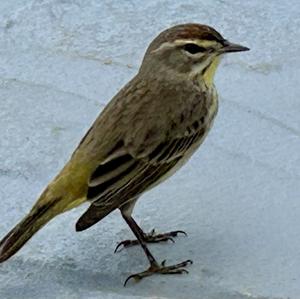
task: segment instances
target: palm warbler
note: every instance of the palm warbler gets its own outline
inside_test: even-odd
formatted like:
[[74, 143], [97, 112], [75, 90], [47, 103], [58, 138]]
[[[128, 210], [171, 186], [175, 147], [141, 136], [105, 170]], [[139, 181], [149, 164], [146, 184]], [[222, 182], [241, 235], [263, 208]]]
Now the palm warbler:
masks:
[[117, 93], [101, 113], [84, 137], [62, 170], [45, 189], [27, 216], [8, 233], [0, 243], [0, 262], [5, 261], [14, 254], [42, 227], [55, 216], [73, 208], [88, 200], [91, 204], [87, 211], [81, 216], [76, 225], [76, 231], [85, 230], [99, 221], [116, 209], [120, 209], [122, 215], [138, 240], [120, 242], [124, 247], [140, 243], [151, 265], [146, 271], [129, 276], [125, 283], [131, 278], [138, 280], [155, 273], [170, 274], [188, 272], [183, 268], [191, 263], [190, 259], [172, 266], [166, 266], [165, 262], [158, 263], [148, 249], [146, 243], [170, 240], [182, 231], [172, 231], [166, 234], [144, 233], [131, 216], [136, 201], [145, 192], [168, 178], [186, 162], [201, 144], [212, 126], [218, 107], [217, 93], [213, 81], [215, 72], [223, 54], [249, 50], [243, 46], [231, 43], [225, 39], [215, 30], [209, 26], [197, 24], [181, 24], [168, 29], [159, 34], [149, 45], [140, 68], [136, 76]]

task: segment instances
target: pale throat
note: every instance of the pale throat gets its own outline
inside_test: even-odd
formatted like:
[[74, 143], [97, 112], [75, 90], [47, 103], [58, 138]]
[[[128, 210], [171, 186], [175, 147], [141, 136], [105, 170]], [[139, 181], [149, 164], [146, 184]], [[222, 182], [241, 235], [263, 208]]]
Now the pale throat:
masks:
[[[197, 79], [202, 86], [204, 82], [204, 84], [205, 86], [210, 89], [211, 88], [214, 86], [214, 78], [216, 71], [221, 59], [220, 57], [216, 57], [210, 62], [209, 66], [199, 66], [194, 69], [192, 73], [192, 74], [196, 75]], [[205, 69], [204, 73], [203, 70], [203, 69]]]
[[218, 66], [220, 62], [220, 57], [215, 57], [213, 61], [209, 66], [202, 76], [202, 78], [207, 86], [211, 88], [214, 82], [214, 77]]

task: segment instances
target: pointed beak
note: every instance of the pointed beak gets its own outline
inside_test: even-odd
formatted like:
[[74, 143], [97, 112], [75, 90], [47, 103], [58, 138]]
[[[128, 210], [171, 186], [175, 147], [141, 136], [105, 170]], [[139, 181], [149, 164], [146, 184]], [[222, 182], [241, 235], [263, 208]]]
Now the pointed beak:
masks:
[[247, 51], [251, 50], [249, 48], [238, 44], [232, 43], [228, 41], [225, 41], [223, 45], [225, 45], [219, 51], [220, 54], [235, 52]]

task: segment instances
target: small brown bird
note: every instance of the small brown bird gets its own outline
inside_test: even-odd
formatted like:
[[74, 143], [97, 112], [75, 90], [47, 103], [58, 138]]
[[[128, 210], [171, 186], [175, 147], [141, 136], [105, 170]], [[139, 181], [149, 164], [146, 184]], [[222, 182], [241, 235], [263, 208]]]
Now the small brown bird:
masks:
[[218, 110], [217, 93], [213, 82], [214, 74], [223, 54], [250, 50], [243, 46], [231, 43], [225, 39], [215, 30], [209, 26], [197, 24], [183, 24], [169, 28], [158, 35], [149, 46], [137, 75], [121, 89], [105, 108], [88, 131], [63, 169], [45, 189], [27, 216], [8, 233], [0, 243], [0, 262], [4, 262], [13, 255], [42, 227], [55, 216], [73, 208], [87, 201], [91, 203], [87, 211], [81, 216], [76, 225], [76, 231], [85, 230], [99, 221], [116, 209], [120, 209], [122, 215], [137, 239], [133, 241], [127, 240], [118, 244], [125, 246], [140, 244], [151, 265], [146, 271], [129, 276], [125, 283], [131, 278], [138, 280], [155, 273], [170, 274], [188, 272], [183, 268], [192, 262], [190, 260], [171, 266], [166, 266], [164, 262], [158, 263], [147, 247], [146, 243], [170, 240], [182, 231], [177, 231], [156, 235], [153, 230], [150, 234], [145, 234], [132, 217], [132, 211], [137, 200], [142, 194], [168, 178], [186, 162], [201, 144], [209, 131]]

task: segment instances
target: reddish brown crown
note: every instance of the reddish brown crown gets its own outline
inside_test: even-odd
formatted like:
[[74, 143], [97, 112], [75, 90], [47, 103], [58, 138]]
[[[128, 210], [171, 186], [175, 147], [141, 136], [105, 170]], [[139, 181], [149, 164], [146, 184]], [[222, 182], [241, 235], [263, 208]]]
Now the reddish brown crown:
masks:
[[209, 40], [218, 42], [222, 43], [226, 40], [216, 30], [209, 26], [205, 25], [192, 23], [184, 24], [174, 26], [162, 32], [154, 39], [150, 45], [148, 50], [153, 50], [163, 43], [166, 42], [172, 42], [179, 39], [192, 39]]

